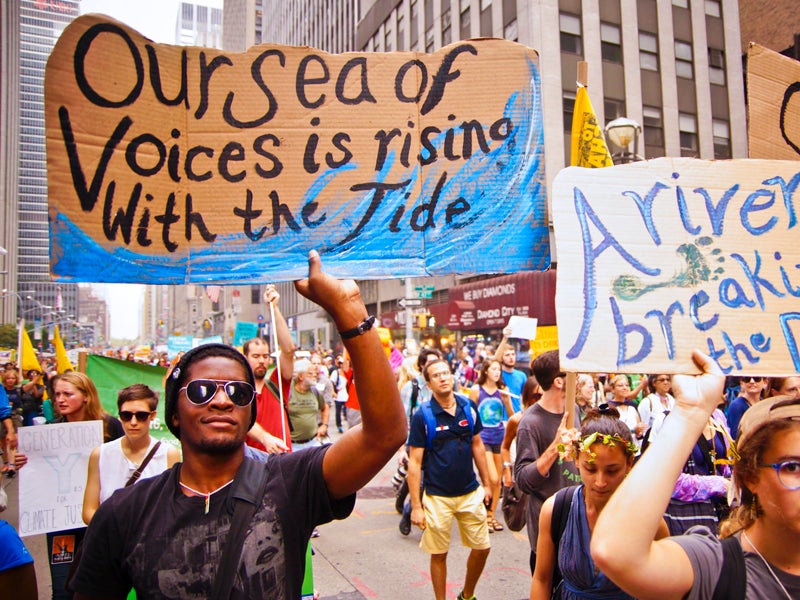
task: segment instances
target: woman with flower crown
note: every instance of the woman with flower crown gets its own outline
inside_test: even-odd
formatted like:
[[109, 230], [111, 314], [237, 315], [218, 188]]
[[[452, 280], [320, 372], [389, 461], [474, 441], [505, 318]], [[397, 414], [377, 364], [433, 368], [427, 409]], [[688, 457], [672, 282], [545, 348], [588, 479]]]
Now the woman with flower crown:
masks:
[[[552, 597], [562, 599], [595, 598], [631, 599], [596, 567], [589, 553], [589, 546], [596, 521], [608, 501], [631, 469], [637, 449], [628, 426], [622, 422], [616, 409], [604, 404], [587, 412], [580, 430], [571, 429], [564, 432], [559, 450], [562, 459], [574, 460], [579, 468], [583, 484], [577, 487], [568, 507], [568, 518], [557, 549], [554, 544], [552, 533], [555, 501], [555, 496], [549, 498], [544, 504], [540, 515], [536, 565], [530, 592], [531, 600], [544, 600]], [[654, 539], [668, 536], [667, 524], [662, 520]], [[561, 582], [554, 581], [554, 568], [557, 564], [562, 578]]]

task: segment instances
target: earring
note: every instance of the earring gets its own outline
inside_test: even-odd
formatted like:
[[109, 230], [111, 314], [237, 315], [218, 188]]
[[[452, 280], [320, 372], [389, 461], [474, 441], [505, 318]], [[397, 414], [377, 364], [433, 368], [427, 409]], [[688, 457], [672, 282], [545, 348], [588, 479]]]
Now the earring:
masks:
[[753, 494], [752, 501], [749, 506], [749, 516], [751, 521], [755, 521], [758, 517], [758, 504], [757, 495]]

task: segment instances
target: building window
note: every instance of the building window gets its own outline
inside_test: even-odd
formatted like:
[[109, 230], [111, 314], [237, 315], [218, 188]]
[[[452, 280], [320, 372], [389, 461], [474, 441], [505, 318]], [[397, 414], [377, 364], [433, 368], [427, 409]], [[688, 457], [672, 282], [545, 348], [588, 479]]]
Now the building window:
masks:
[[680, 136], [681, 156], [694, 157], [698, 156], [698, 148], [697, 123], [696, 116], [688, 113], [679, 113], [679, 124]]
[[626, 116], [625, 101], [623, 100], [604, 98], [604, 114], [606, 123], [617, 118]]
[[250, 301], [251, 305], [261, 305], [261, 300], [260, 285], [250, 285], [250, 297], [251, 295]]
[[640, 63], [641, 69], [655, 71], [659, 71], [658, 44], [658, 39], [655, 34], [639, 31], [640, 58]]
[[693, 79], [693, 53], [692, 46], [690, 43], [679, 41], [675, 41], [676, 73], [678, 77]]
[[643, 129], [645, 144], [648, 146], [657, 146], [663, 148], [664, 144], [663, 126], [662, 113], [661, 109], [657, 107], [643, 106]]
[[384, 50], [387, 52], [391, 52], [393, 48], [393, 38], [391, 26], [388, 20], [384, 22]]
[[[461, 39], [469, 39], [471, 35], [470, 11], [469, 2], [462, 2], [462, 8], [460, 14], [459, 20], [460, 34]], [[466, 7], [464, 6], [466, 3]]]
[[504, 39], [516, 42], [518, 39], [518, 26], [517, 21], [518, 20], [514, 19], [505, 26], [504, 31]]
[[620, 26], [607, 23], [601, 23], [601, 54], [603, 60], [616, 63], [622, 63], [621, 35]]
[[712, 84], [721, 85], [725, 86], [725, 56], [724, 51], [719, 49], [709, 48], [709, 79]]
[[689, 6], [689, 0], [672, 0], [672, 4], [677, 7], [684, 8], [688, 8]]
[[435, 39], [434, 35], [433, 28], [426, 30], [425, 37], [425, 49], [426, 53], [431, 53], [434, 51], [435, 43]]
[[579, 16], [567, 13], [560, 13], [559, 17], [560, 27], [560, 46], [562, 52], [581, 55], [582, 54], [581, 31], [581, 21]]
[[410, 14], [410, 46], [413, 51], [417, 49], [419, 25], [419, 6], [417, 0], [412, 0]]
[[[182, 19], [183, 23], [189, 24], [193, 23], [194, 4], [182, 3]], [[192, 28], [190, 26], [185, 28]]]
[[405, 51], [405, 46], [404, 15], [400, 13], [397, 18], [397, 47], [398, 51]]
[[721, 17], [721, 4], [719, 0], [705, 0], [705, 11], [706, 15], [714, 17]]
[[485, 1], [481, 0], [480, 7], [481, 5], [480, 18], [480, 33], [482, 37], [492, 37], [493, 33], [491, 0]]
[[562, 99], [563, 107], [564, 131], [571, 133], [574, 108], [577, 93], [568, 91], [563, 91]]
[[442, 46], [445, 46], [452, 42], [451, 15], [450, 0], [442, 0], [441, 9]]
[[714, 159], [731, 159], [730, 136], [729, 121], [714, 119], [712, 122], [712, 126], [714, 149]]

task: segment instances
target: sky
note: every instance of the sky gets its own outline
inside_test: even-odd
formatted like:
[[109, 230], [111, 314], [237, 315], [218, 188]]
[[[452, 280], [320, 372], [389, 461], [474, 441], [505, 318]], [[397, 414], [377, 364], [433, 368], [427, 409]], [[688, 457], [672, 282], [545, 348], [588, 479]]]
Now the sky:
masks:
[[[100, 13], [110, 16], [126, 24], [156, 42], [167, 43], [174, 43], [176, 22], [178, 12], [179, 0], [81, 0], [81, 14]], [[144, 297], [144, 286], [132, 284], [92, 284], [92, 288], [107, 301], [111, 317], [111, 329], [110, 333], [112, 338], [133, 339], [139, 336]]]

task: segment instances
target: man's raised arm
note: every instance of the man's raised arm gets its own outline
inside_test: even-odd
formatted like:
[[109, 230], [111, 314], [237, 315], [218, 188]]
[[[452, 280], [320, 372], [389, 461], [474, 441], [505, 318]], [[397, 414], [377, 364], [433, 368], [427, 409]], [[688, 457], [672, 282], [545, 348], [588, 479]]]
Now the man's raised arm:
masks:
[[[362, 419], [361, 427], [351, 429], [327, 451], [323, 463], [323, 471], [329, 494], [334, 498], [341, 498], [352, 494], [369, 482], [391, 458], [406, 439], [407, 425], [395, 378], [374, 326], [362, 334], [343, 340], [351, 360]], [[322, 272], [319, 254], [312, 250], [309, 254], [309, 277], [295, 283], [297, 291], [326, 310], [340, 332], [351, 330], [363, 323], [368, 315], [357, 285], [352, 279], [342, 281]]]

